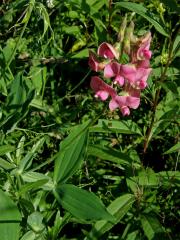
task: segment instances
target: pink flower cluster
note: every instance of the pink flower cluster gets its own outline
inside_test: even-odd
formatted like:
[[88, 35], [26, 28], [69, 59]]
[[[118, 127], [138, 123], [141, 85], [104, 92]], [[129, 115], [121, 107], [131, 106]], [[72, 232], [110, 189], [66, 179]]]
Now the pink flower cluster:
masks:
[[[151, 33], [149, 32], [143, 36], [139, 38], [135, 37], [135, 41], [130, 42], [130, 46], [126, 52], [125, 46], [122, 52], [116, 46], [119, 44], [113, 45], [105, 42], [100, 45], [96, 54], [91, 51], [89, 53], [89, 64], [90, 68], [96, 72], [100, 72], [103, 76], [103, 80], [97, 76], [92, 76], [90, 85], [95, 93], [95, 97], [99, 98], [103, 101], [110, 97], [109, 107], [112, 111], [119, 108], [123, 116], [130, 114], [130, 108], [135, 109], [139, 107], [140, 101], [140, 91], [147, 87], [147, 80], [151, 70], [149, 61], [151, 57], [150, 45], [151, 39]], [[122, 64], [118, 61], [122, 54], [127, 54], [130, 61], [126, 64]], [[110, 85], [105, 83], [106, 78]], [[121, 43], [122, 47], [124, 45]]]

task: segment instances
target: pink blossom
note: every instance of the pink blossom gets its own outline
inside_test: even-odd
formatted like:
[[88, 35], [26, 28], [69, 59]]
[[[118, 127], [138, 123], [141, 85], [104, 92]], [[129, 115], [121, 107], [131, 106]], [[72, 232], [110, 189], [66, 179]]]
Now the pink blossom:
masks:
[[152, 69], [150, 68], [139, 68], [132, 64], [121, 65], [122, 73], [122, 74], [127, 81], [132, 85], [137, 88], [144, 89], [147, 85], [147, 79]]
[[112, 111], [116, 109], [117, 108], [119, 108], [121, 111], [123, 115], [123, 116], [131, 114], [130, 113], [130, 112], [129, 108], [133, 108], [134, 109], [138, 108], [138, 107], [140, 103], [140, 98], [136, 97], [128, 96], [116, 96], [110, 101], [109, 106], [110, 110], [112, 110]]
[[111, 59], [115, 58], [117, 59], [119, 58], [119, 54], [117, 50], [110, 44], [105, 42], [103, 42], [98, 48], [98, 52], [97, 50], [98, 55], [104, 58]]
[[89, 59], [88, 63], [91, 69], [97, 72], [100, 70], [100, 65], [99, 67], [100, 63], [96, 57], [96, 55], [91, 51], [89, 51]]
[[115, 89], [114, 89], [98, 77], [97, 76], [93, 76], [91, 79], [90, 85], [92, 89], [93, 89], [95, 93], [95, 97], [99, 98], [103, 101], [105, 101], [108, 97], [109, 95], [113, 98], [117, 95]]
[[106, 78], [110, 78], [115, 77], [114, 81], [115, 85], [117, 83], [121, 86], [125, 85], [124, 84], [124, 78], [121, 73], [121, 64], [120, 64], [116, 62], [112, 62], [108, 64], [107, 64], [104, 69], [104, 77]]
[[138, 45], [133, 46], [131, 52], [131, 62], [134, 63], [135, 63], [139, 61], [145, 60], [149, 60], [151, 58], [152, 54], [153, 53], [149, 50], [150, 46], [151, 38], [152, 40], [151, 33], [149, 32], [147, 33], [139, 39], [138, 43], [136, 44]]

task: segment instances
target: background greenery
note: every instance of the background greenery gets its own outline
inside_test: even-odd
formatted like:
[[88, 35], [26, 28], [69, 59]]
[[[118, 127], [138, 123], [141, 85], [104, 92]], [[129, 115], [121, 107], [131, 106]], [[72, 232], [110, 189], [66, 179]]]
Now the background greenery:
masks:
[[[49, 1], [23, 0], [2, 0], [0, 6], [0, 149], [0, 240], [69, 239], [113, 239], [132, 240], [179, 239], [179, 221], [180, 217], [179, 202], [179, 194], [180, 174], [178, 166], [180, 145], [179, 141], [180, 105], [179, 95], [180, 91], [179, 79], [180, 49], [179, 20], [180, 8], [175, 0], [128, 1], [86, 0]], [[139, 109], [133, 110], [130, 116], [122, 117], [118, 111], [110, 112], [106, 104], [95, 99], [89, 85], [92, 74], [88, 66], [88, 49], [96, 51], [99, 44], [106, 41], [112, 44], [116, 42], [119, 28], [125, 14], [135, 22], [135, 34], [141, 35], [150, 29], [153, 37], [151, 48], [153, 55], [151, 62], [153, 71], [148, 81], [148, 88], [143, 92]]]

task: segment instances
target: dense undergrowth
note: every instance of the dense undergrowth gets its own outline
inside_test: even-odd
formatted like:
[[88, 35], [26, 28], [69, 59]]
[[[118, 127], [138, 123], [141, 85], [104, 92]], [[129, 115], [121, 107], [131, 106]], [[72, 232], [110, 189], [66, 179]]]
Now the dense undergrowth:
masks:
[[[101, 239], [144, 240], [179, 239], [179, 196], [180, 173], [178, 164], [180, 145], [179, 141], [180, 105], [179, 95], [180, 91], [179, 80], [180, 49], [179, 20], [180, 8], [175, 0], [152, 1], [69, 0], [65, 1], [51, 0], [44, 1], [28, 0], [5, 0], [0, 3], [0, 167], [0, 240], [71, 239]], [[124, 18], [135, 23], [134, 34], [139, 38], [150, 30], [152, 38], [150, 48], [152, 55], [150, 62], [152, 70], [147, 82], [147, 87], [142, 91], [140, 104], [137, 109], [131, 109], [130, 116], [123, 116], [119, 109], [110, 112], [107, 102], [94, 98], [94, 93], [90, 87], [91, 77], [96, 75], [88, 65], [89, 50], [95, 53], [102, 42], [114, 44], [117, 40]], [[125, 61], [127, 56], [123, 55]]]

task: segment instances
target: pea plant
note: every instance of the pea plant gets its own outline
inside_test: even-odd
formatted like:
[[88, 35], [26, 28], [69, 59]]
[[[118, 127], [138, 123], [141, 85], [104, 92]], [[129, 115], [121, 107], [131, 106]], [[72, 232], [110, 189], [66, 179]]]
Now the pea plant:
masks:
[[179, 141], [180, 105], [179, 65], [180, 59], [180, 46], [179, 23], [180, 7], [177, 0], [124, 1], [116, 0], [69, 0], [65, 1], [49, 0], [20, 0], [16, 1], [4, 0], [0, 3], [0, 157], [0, 240], [53, 240], [64, 239], [91, 240], [102, 239], [141, 240], [179, 239], [179, 190], [180, 180], [179, 163], [180, 145]]

